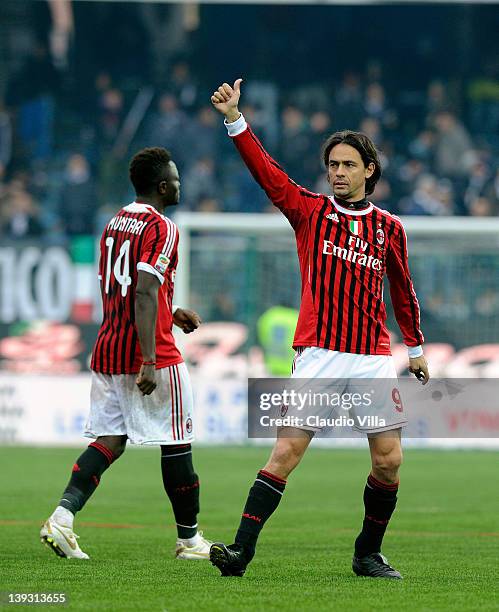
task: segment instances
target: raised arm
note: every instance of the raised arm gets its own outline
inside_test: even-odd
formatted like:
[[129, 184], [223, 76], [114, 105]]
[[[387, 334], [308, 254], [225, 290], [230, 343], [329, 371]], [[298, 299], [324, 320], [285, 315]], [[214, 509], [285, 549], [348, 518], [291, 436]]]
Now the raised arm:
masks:
[[264, 190], [271, 201], [286, 215], [293, 226], [297, 224], [299, 220], [308, 217], [321, 197], [297, 185], [268, 153], [253, 132], [238, 108], [241, 92], [240, 88], [242, 79], [237, 79], [232, 87], [227, 83], [222, 84], [212, 95], [211, 100], [214, 106], [225, 118], [225, 124], [243, 160], [255, 179]]

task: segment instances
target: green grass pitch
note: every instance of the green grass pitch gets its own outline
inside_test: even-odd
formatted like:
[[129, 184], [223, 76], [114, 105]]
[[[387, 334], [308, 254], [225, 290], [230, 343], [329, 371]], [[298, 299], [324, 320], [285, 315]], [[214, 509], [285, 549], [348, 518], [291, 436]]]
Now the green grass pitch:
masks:
[[[291, 479], [280, 507], [263, 531], [255, 559], [244, 578], [222, 578], [207, 561], [177, 561], [173, 557], [175, 533], [170, 505], [162, 489], [158, 449], [129, 450], [103, 477], [98, 489], [74, 525], [82, 547], [91, 557], [90, 562], [60, 559], [38, 541], [38, 528], [58, 500], [78, 451], [74, 449], [5, 448], [0, 448], [0, 591], [7, 592], [66, 592], [69, 610], [257, 611], [262, 610], [398, 610], [499, 610], [499, 497], [497, 453], [472, 451], [450, 452], [406, 450], [398, 507], [385, 538], [384, 552], [405, 577], [404, 581], [384, 581], [354, 577], [350, 566], [353, 542], [362, 520], [362, 492], [369, 467], [367, 451], [311, 449]], [[195, 461], [202, 485], [200, 525], [208, 538], [231, 542], [250, 483], [268, 455], [269, 448], [212, 448], [195, 448]]]

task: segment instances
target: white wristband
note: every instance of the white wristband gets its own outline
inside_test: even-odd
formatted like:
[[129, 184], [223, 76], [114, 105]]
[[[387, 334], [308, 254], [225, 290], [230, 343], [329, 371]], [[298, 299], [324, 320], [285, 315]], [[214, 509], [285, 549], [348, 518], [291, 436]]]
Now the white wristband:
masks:
[[407, 347], [408, 351], [409, 358], [415, 358], [419, 357], [423, 355], [423, 349], [421, 345], [417, 345], [419, 346], [411, 347]]
[[172, 307], [172, 314], [175, 314], [176, 310], [180, 308], [180, 306], [173, 304]]
[[224, 119], [224, 123], [227, 129], [229, 137], [234, 137], [244, 132], [247, 128], [247, 123], [244, 117], [241, 112], [239, 117], [235, 122], [229, 123]]

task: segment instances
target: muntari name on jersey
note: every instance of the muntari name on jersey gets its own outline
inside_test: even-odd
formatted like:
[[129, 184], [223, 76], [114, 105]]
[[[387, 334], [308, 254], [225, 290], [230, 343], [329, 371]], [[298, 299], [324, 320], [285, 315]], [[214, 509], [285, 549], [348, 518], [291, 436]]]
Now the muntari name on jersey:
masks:
[[136, 235], [140, 235], [146, 226], [148, 222], [140, 221], [137, 218], [129, 217], [116, 216], [112, 218], [107, 227], [108, 230], [122, 231], [123, 232], [132, 233]]
[[[333, 255], [347, 261], [371, 268], [378, 271], [382, 271], [382, 263], [381, 259], [375, 258], [371, 255], [367, 256], [365, 252], [368, 247], [368, 242], [362, 240], [353, 236], [350, 236], [348, 243], [349, 248], [341, 247], [328, 240], [324, 240], [323, 249], [323, 255]], [[360, 248], [361, 252], [353, 250], [353, 247]]]

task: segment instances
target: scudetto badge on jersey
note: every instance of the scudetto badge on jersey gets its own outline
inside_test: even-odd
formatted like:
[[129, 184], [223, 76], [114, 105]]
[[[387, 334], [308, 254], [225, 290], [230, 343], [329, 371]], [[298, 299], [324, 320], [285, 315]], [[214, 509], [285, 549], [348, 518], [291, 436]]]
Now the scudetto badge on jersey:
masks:
[[154, 268], [160, 272], [162, 274], [164, 274], [170, 262], [170, 260], [166, 255], [162, 254], [160, 254], [157, 259], [155, 265], [154, 263]]
[[349, 223], [349, 231], [355, 235], [359, 235], [360, 234], [362, 229], [362, 225], [360, 221], [355, 220], [351, 220]]

